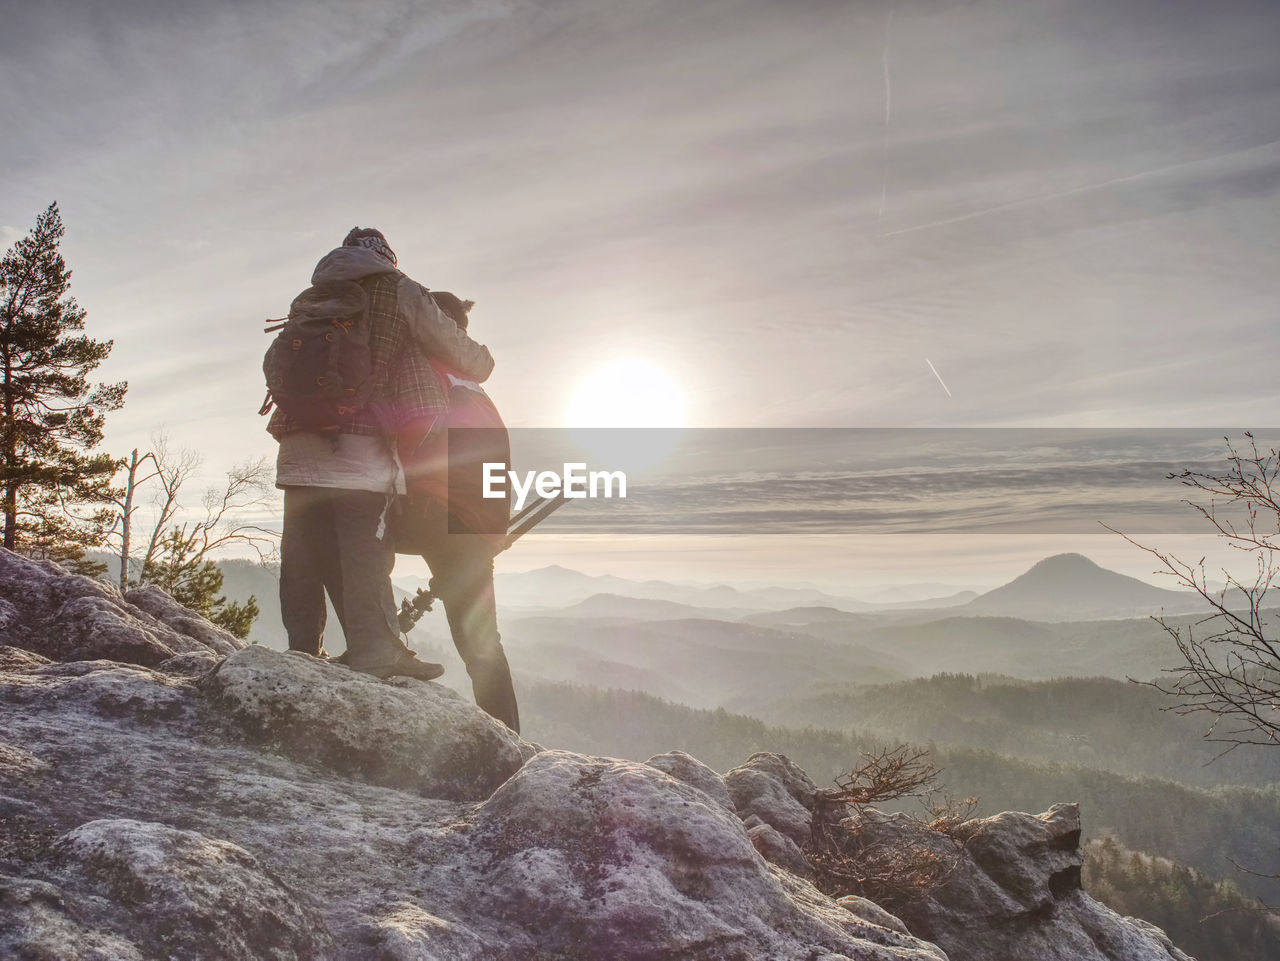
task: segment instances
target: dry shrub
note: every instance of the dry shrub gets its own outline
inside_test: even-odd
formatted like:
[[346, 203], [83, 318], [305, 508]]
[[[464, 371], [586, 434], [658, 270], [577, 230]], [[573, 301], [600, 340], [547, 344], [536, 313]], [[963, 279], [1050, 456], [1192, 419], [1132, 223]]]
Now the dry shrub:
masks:
[[[973, 812], [977, 798], [956, 799], [933, 790], [941, 771], [930, 760], [929, 752], [903, 746], [863, 755], [861, 765], [836, 779], [837, 787], [816, 794], [812, 840], [805, 853], [815, 872], [815, 885], [829, 896], [838, 898], [850, 894], [868, 898], [890, 911], [926, 894], [949, 878], [960, 862], [964, 846], [951, 832]], [[861, 816], [868, 805], [908, 797], [925, 797], [928, 820], [910, 815], [902, 815], [901, 829], [887, 835], [882, 827], [870, 831]]]

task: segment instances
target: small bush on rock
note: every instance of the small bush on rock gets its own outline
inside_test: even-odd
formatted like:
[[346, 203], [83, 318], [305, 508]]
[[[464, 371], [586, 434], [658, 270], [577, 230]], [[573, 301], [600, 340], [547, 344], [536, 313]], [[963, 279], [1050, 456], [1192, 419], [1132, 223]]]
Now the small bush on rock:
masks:
[[[815, 873], [814, 884], [833, 899], [856, 894], [892, 911], [908, 901], [924, 896], [948, 878], [959, 864], [964, 845], [952, 832], [976, 808], [977, 798], [956, 800], [935, 791], [941, 771], [932, 762], [929, 752], [902, 745], [862, 756], [862, 764], [836, 779], [837, 788], [816, 793], [812, 840], [805, 853]], [[912, 829], [896, 832], [887, 843], [882, 832], [874, 839], [863, 828], [862, 813], [868, 805], [910, 797], [924, 798], [928, 819], [904, 814], [896, 816], [910, 820]]]

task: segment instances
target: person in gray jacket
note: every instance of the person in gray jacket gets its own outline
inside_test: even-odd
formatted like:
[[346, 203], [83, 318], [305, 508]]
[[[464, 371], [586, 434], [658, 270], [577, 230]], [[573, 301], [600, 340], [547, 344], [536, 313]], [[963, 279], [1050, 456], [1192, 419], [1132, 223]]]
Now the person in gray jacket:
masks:
[[280, 586], [281, 611], [290, 649], [322, 656], [327, 592], [347, 638], [347, 667], [383, 678], [398, 675], [429, 679], [443, 674], [443, 666], [417, 659], [400, 638], [390, 574], [395, 560], [394, 547], [387, 535], [388, 511], [405, 486], [392, 439], [397, 428], [406, 423], [427, 427], [446, 413], [447, 401], [427, 358], [433, 356], [482, 382], [494, 368], [488, 349], [474, 341], [434, 304], [424, 288], [397, 270], [397, 258], [381, 232], [370, 228], [354, 228], [340, 247], [323, 256], [314, 271], [311, 284], [351, 280], [364, 288], [369, 304], [369, 343], [374, 379], [373, 403], [345, 415], [335, 434], [305, 430], [277, 408], [267, 428], [279, 442], [276, 485], [285, 491]]

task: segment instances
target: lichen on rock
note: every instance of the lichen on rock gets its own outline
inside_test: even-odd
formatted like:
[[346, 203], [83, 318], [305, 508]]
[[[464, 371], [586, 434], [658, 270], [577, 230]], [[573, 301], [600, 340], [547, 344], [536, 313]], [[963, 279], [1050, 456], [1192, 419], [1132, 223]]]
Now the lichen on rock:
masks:
[[448, 688], [427, 682], [404, 680], [388, 683], [302, 654], [277, 652], [253, 645], [227, 658], [201, 682], [215, 713], [248, 738], [298, 760], [308, 762], [373, 783], [415, 791], [424, 796], [454, 800], [484, 799], [535, 753], [533, 747]]
[[[121, 819], [89, 821], [63, 836], [54, 845], [51, 861], [55, 876], [67, 880], [83, 896], [84, 912], [108, 929], [117, 928], [150, 956], [174, 955], [195, 961], [254, 957], [275, 960], [314, 958], [331, 943], [318, 906], [269, 872], [256, 857], [237, 845], [160, 824]], [[141, 913], [147, 923], [122, 925], [125, 916]]]

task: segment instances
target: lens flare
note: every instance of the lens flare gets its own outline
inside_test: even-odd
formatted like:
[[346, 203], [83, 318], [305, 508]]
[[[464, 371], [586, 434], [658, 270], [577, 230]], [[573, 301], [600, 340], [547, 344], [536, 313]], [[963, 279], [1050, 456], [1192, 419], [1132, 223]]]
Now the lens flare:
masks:
[[676, 381], [665, 371], [649, 362], [637, 359], [621, 359], [598, 368], [581, 382], [574, 394], [567, 414], [568, 426], [575, 428], [678, 428], [686, 425], [686, 404], [684, 392]]

